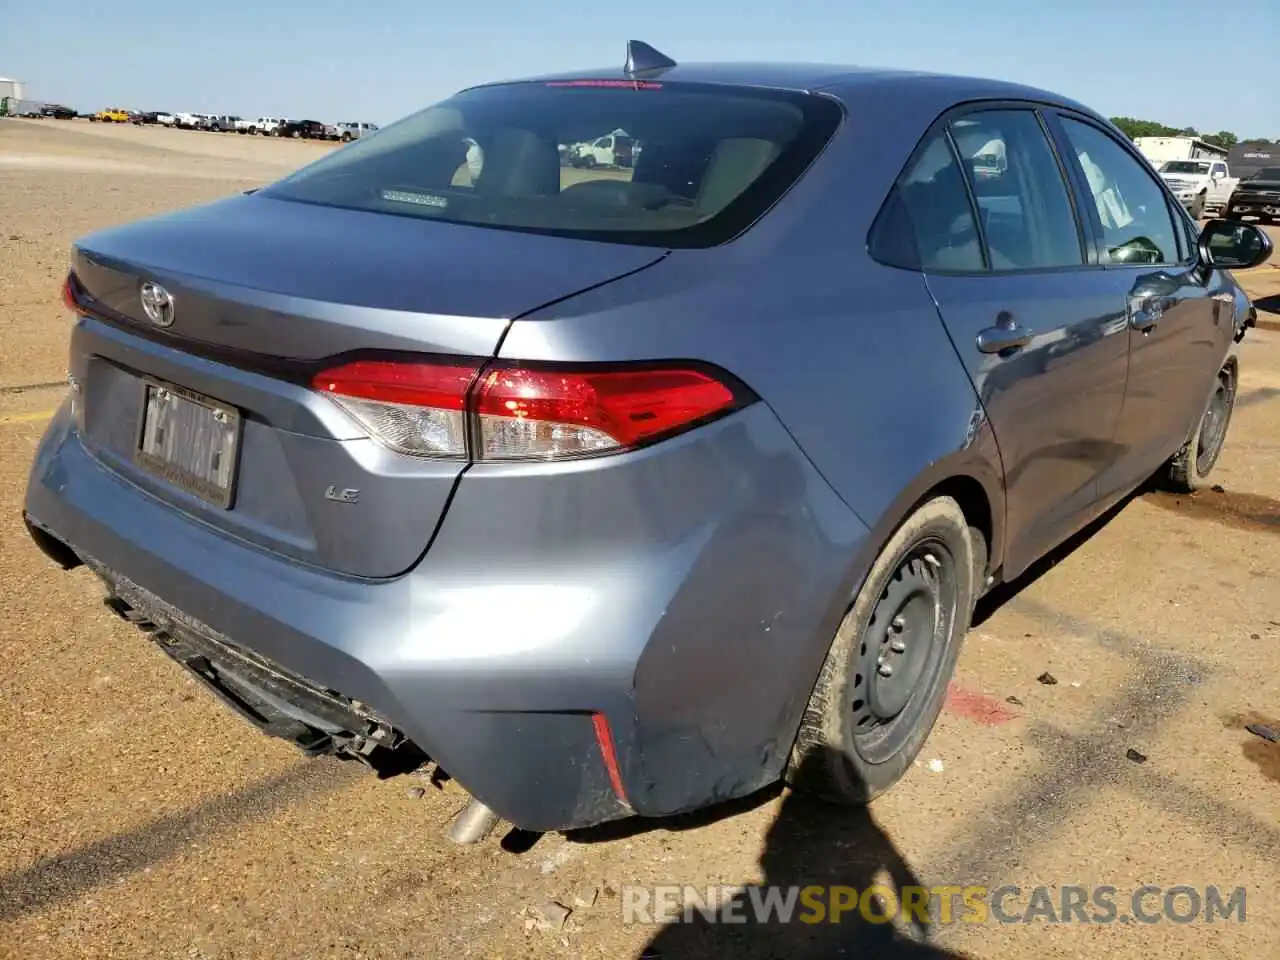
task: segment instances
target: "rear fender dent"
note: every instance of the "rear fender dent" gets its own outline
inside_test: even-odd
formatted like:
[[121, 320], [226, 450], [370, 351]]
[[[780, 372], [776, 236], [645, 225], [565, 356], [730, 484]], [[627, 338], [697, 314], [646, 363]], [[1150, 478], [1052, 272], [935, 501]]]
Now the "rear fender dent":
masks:
[[868, 542], [873, 552], [863, 569], [868, 569], [875, 556], [898, 528], [921, 504], [937, 495], [951, 495], [958, 501], [972, 525], [981, 529], [988, 539], [988, 572], [998, 570], [1004, 560], [1006, 508], [1000, 456], [994, 433], [984, 416], [968, 444], [950, 455], [932, 462], [920, 471], [875, 521]]

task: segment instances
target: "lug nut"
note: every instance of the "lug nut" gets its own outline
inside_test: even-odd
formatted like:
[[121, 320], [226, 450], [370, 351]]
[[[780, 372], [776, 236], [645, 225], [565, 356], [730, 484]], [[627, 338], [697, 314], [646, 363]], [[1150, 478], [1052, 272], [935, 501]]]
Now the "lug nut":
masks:
[[905, 626], [905, 620], [903, 616], [899, 614], [892, 619], [891, 624], [892, 629], [897, 632], [901, 632]]
[[893, 652], [901, 654], [901, 653], [905, 652], [906, 646], [904, 641], [900, 640], [893, 640], [890, 644], [890, 648]]
[[887, 663], [881, 663], [878, 667], [878, 671], [879, 675], [886, 678], [892, 676], [893, 669], [891, 665]]

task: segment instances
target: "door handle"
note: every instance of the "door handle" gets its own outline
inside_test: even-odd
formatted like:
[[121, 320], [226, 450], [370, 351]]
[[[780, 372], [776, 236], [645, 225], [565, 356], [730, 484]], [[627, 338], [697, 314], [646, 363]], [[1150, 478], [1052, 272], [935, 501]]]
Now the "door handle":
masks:
[[1131, 328], [1144, 333], [1150, 332], [1161, 320], [1164, 312], [1172, 303], [1171, 298], [1163, 297], [1135, 297], [1130, 299], [1128, 306], [1128, 317]]
[[1034, 338], [1033, 331], [1010, 320], [982, 330], [977, 336], [977, 347], [983, 354], [999, 354], [1020, 349], [1031, 343]]

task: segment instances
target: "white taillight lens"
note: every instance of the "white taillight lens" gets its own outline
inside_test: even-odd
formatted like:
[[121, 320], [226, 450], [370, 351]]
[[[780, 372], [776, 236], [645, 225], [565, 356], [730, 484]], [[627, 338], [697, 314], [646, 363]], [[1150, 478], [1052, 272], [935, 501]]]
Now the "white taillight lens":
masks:
[[481, 414], [479, 418], [481, 449], [478, 453], [478, 459], [494, 460], [535, 458], [542, 459], [564, 458], [596, 454], [621, 447], [619, 441], [603, 431], [586, 426], [553, 422], [511, 418]]
[[369, 433], [389, 448], [398, 452], [417, 456], [461, 458], [466, 456], [465, 415], [463, 411], [423, 407], [353, 398], [334, 395], [332, 399], [355, 418]]

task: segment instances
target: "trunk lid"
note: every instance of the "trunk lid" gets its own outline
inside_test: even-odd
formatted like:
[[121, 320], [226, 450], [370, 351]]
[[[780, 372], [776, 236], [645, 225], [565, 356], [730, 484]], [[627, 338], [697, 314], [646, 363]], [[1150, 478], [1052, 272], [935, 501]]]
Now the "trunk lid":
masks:
[[[252, 196], [243, 196], [92, 235], [75, 244], [72, 261], [87, 316], [75, 333], [71, 363], [84, 388], [84, 441], [102, 462], [174, 508], [256, 545], [326, 569], [363, 577], [392, 577], [413, 566], [428, 545], [465, 463], [459, 460], [426, 460], [393, 452], [369, 437], [352, 417], [308, 386], [310, 374], [338, 355], [381, 350], [486, 358], [493, 355], [511, 318], [657, 262], [665, 251], [433, 222]], [[139, 292], [145, 282], [161, 285], [172, 298], [171, 326], [159, 327], [148, 315]], [[181, 448], [222, 429], [210, 416], [237, 435], [218, 450]], [[215, 490], [181, 471], [219, 461]], [[166, 403], [181, 411], [156, 434], [154, 418]], [[190, 407], [209, 401], [213, 412]], [[161, 460], [174, 456], [178, 472]]]

